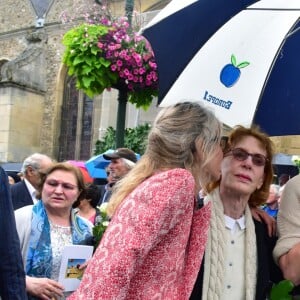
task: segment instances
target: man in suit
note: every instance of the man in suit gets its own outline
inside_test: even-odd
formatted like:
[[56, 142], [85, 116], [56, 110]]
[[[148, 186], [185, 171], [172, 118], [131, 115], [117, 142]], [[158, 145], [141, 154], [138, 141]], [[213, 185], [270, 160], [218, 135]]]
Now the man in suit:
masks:
[[38, 153], [35, 153], [25, 159], [23, 163], [22, 169], [21, 171], [23, 175], [23, 180], [10, 186], [11, 188], [12, 201], [14, 209], [15, 210], [24, 206], [34, 204], [37, 200], [35, 196], [38, 189], [41, 181], [41, 177], [51, 165], [54, 161], [46, 155]]
[[19, 238], [18, 237], [13, 209], [10, 197], [10, 189], [8, 183], [8, 179], [6, 174], [2, 167], [0, 167], [0, 244], [0, 299], [7, 300], [22, 300], [27, 299], [25, 288], [25, 274], [22, 261]]

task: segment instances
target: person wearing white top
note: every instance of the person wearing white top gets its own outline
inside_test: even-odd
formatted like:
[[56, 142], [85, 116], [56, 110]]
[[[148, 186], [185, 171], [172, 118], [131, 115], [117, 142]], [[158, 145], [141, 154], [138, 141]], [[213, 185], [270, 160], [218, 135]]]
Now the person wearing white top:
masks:
[[257, 207], [266, 201], [273, 176], [272, 161], [273, 149], [271, 139], [256, 127], [248, 128], [237, 126], [229, 135], [227, 144], [224, 150], [224, 156], [221, 166], [221, 179], [211, 187], [211, 191], [206, 198], [212, 205], [212, 214], [210, 222], [209, 234], [203, 262], [190, 300], [198, 299], [207, 300], [265, 300], [268, 294], [271, 281], [276, 282], [280, 281], [282, 277], [279, 269], [275, 264], [272, 258], [272, 250], [276, 241], [268, 236], [266, 225], [252, 218], [250, 207]]

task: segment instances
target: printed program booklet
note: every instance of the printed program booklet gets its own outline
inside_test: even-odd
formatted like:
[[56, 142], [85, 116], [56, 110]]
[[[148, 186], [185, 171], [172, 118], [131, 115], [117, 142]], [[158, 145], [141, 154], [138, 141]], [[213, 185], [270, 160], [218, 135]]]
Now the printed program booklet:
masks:
[[80, 266], [91, 258], [93, 253], [93, 246], [79, 245], [69, 245], [64, 248], [62, 255], [62, 258], [59, 276], [59, 282], [65, 287], [65, 291], [74, 291], [79, 285], [83, 275], [85, 269], [80, 269]]

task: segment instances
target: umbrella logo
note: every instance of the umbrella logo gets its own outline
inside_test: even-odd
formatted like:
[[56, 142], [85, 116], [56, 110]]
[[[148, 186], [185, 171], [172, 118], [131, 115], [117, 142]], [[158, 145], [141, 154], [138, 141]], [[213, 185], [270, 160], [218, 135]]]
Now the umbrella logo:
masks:
[[231, 57], [231, 64], [229, 64], [225, 65], [221, 71], [220, 76], [220, 80], [223, 85], [228, 88], [233, 86], [238, 80], [240, 76], [241, 72], [240, 69], [243, 68], [247, 67], [250, 63], [246, 61], [242, 62], [238, 64], [237, 63], [235, 55], [232, 54]]

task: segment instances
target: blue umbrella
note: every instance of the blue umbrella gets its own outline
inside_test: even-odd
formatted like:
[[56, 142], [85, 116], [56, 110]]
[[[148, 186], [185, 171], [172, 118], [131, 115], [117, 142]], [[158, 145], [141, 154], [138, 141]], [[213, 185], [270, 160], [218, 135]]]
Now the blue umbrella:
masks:
[[87, 162], [86, 160], [85, 165], [91, 177], [96, 178], [107, 178], [106, 170], [105, 170], [108, 165], [109, 165], [110, 161], [111, 160], [108, 160], [104, 159], [103, 154], [106, 154], [114, 152], [114, 150], [110, 149], [105, 152], [101, 154], [91, 157]]
[[264, 131], [273, 136], [300, 134], [300, 86], [299, 82], [300, 64], [299, 54], [300, 50], [300, 1], [279, 0], [275, 1], [265, 0], [257, 1], [239, 0], [173, 0], [145, 28], [143, 34], [151, 43], [158, 64], [159, 86], [159, 98], [160, 106], [166, 106], [185, 99], [198, 102], [211, 108], [222, 122], [230, 126], [240, 124], [248, 126], [254, 123], [259, 124]]
[[[103, 153], [92, 157], [87, 161], [86, 160], [85, 165], [91, 177], [96, 178], [107, 178], [107, 176], [106, 169], [110, 162], [110, 160], [106, 160], [102, 155], [112, 153], [116, 150], [110, 149]], [[135, 153], [138, 161], [140, 158], [140, 154]]]

